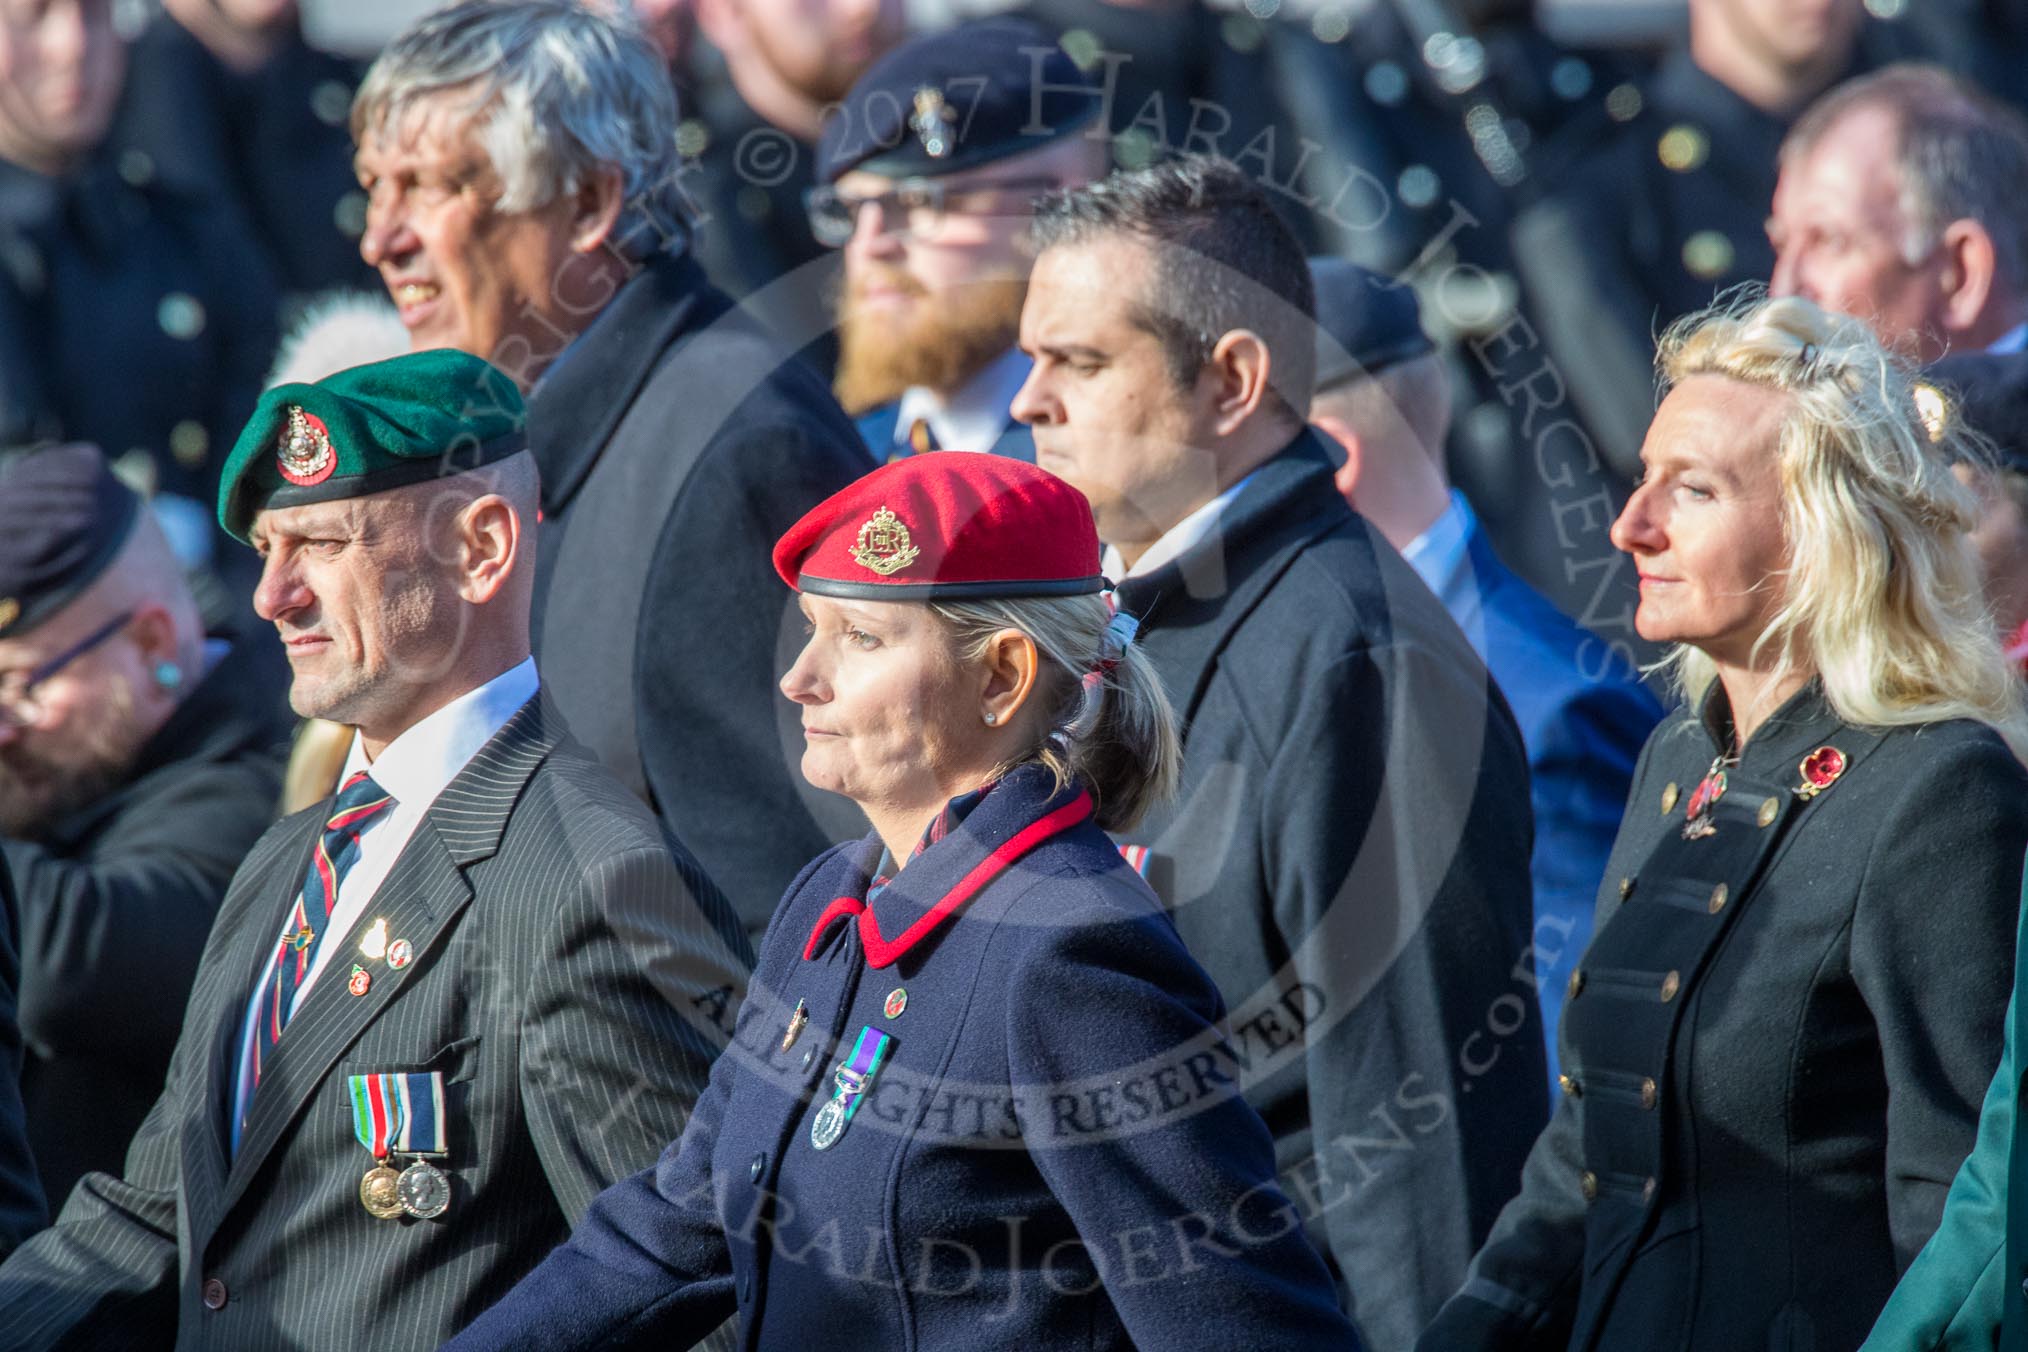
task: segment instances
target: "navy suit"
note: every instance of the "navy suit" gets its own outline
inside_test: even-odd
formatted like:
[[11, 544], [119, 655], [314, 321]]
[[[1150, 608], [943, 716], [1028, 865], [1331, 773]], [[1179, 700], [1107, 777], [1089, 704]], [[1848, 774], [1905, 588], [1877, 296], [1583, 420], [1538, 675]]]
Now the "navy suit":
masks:
[[[865, 905], [879, 837], [827, 851], [797, 879], [771, 925], [733, 1046], [720, 1058], [683, 1138], [653, 1167], [604, 1192], [566, 1245], [450, 1346], [460, 1351], [685, 1347], [736, 1311], [745, 1349], [871, 1348], [1328, 1349], [1358, 1346], [1289, 1202], [1275, 1186], [1269, 1134], [1238, 1093], [1219, 995], [1151, 894], [1089, 818], [1082, 790], [1053, 791], [1047, 770], [1020, 767]], [[820, 1153], [810, 1127], [862, 1025], [892, 1034], [892, 1051], [841, 1140]], [[931, 915], [983, 861], [1044, 819], [1058, 830], [952, 912]], [[799, 1000], [809, 1022], [786, 1051], [783, 1034]], [[892, 1015], [894, 989], [906, 988], [906, 1008]]]
[[1621, 822], [1635, 764], [1663, 709], [1628, 664], [1605, 643], [1577, 625], [1501, 561], [1482, 527], [1473, 520], [1466, 538], [1466, 563], [1445, 580], [1438, 595], [1484, 660], [1513, 713], [1526, 748], [1535, 831], [1530, 867], [1534, 895], [1536, 976], [1552, 1087], [1557, 1075], [1557, 1031], [1566, 981], [1592, 934], [1595, 896]]
[[[899, 407], [899, 402], [891, 402], [872, 409], [855, 420], [859, 431], [877, 462], [885, 463], [897, 453], [899, 446], [896, 435]], [[1031, 463], [1036, 460], [1032, 432], [1026, 424], [1013, 420], [1012, 416], [991, 449], [992, 453]]]

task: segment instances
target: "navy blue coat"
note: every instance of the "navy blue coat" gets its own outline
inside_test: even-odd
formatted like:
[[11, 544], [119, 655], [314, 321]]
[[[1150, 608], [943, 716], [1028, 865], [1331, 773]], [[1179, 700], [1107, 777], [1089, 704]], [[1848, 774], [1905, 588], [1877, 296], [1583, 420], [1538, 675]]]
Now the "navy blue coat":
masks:
[[1552, 1088], [1558, 1072], [1556, 1048], [1564, 985], [1592, 934], [1596, 893], [1621, 822], [1635, 765], [1662, 712], [1659, 703], [1612, 648], [1568, 618], [1500, 560], [1483, 528], [1474, 520], [1465, 542], [1470, 569], [1459, 569], [1438, 595], [1484, 660], [1514, 715], [1525, 745], [1535, 829], [1530, 865], [1535, 921], [1534, 947], [1537, 987]]
[[[1358, 1345], [1290, 1203], [1274, 1184], [1272, 1146], [1261, 1121], [1229, 1085], [1220, 998], [1151, 894], [1090, 819], [1082, 791], [1052, 793], [1048, 773], [1032, 765], [1016, 771], [867, 905], [862, 900], [882, 851], [877, 836], [826, 852], [798, 877], [772, 923], [732, 1047], [720, 1058], [687, 1130], [656, 1165], [603, 1193], [568, 1242], [450, 1346], [459, 1350], [685, 1347], [737, 1312], [744, 1349], [873, 1348], [1352, 1348]], [[893, 1035], [889, 1056], [840, 1142], [820, 1154], [809, 1138], [813, 1120], [862, 1025]], [[964, 902], [961, 881], [1038, 825], [1060, 829]], [[809, 1023], [784, 1051], [784, 1033], [799, 1000]], [[904, 1011], [883, 1012], [897, 987], [908, 992]]]

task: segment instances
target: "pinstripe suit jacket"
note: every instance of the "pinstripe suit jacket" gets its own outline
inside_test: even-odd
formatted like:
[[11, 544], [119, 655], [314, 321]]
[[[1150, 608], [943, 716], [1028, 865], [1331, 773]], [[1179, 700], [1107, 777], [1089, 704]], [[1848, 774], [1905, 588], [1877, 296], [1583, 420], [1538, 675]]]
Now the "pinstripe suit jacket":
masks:
[[[313, 985], [269, 1062], [236, 1158], [227, 1159], [225, 1109], [242, 1009], [302, 878], [322, 808], [284, 819], [261, 838], [236, 874], [203, 957], [165, 1090], [136, 1136], [122, 1177], [87, 1175], [54, 1225], [0, 1266], [0, 1348], [381, 1349], [433, 1348], [495, 1300], [563, 1238], [601, 1188], [648, 1165], [682, 1129], [746, 979], [711, 920], [724, 907], [685, 859], [679, 869], [647, 811], [571, 741], [538, 696], [489, 741], [432, 806], [359, 923], [386, 918], [390, 938], [410, 940], [415, 959], [401, 971], [373, 962], [371, 989], [355, 997], [342, 977]], [[371, 1161], [353, 1134], [348, 1075], [441, 1070], [446, 1084], [451, 1206], [438, 1220], [376, 1220], [361, 1208], [357, 1185]], [[333, 959], [357, 961], [355, 935]]]

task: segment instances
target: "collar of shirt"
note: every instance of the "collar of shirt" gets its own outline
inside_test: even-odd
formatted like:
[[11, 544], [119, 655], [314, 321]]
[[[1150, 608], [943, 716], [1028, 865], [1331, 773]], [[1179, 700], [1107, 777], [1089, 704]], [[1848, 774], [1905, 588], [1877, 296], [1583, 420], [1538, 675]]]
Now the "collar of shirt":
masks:
[[[396, 799], [396, 807], [366, 829], [359, 839], [359, 855], [343, 880], [312, 965], [297, 988], [291, 1004], [291, 1014], [328, 966], [348, 959], [339, 955], [380, 887], [419, 826], [429, 808], [467, 763], [538, 690], [539, 682], [532, 657], [446, 705], [403, 732], [369, 763], [360, 741], [355, 737], [340, 782], [363, 768]], [[249, 1073], [255, 1024], [254, 1006], [267, 983], [256, 980], [244, 1014], [238, 1074]], [[293, 905], [295, 893], [284, 904]]]
[[[909, 855], [910, 863], [957, 828], [985, 798], [999, 782], [995, 779], [978, 788], [953, 797], [928, 827]], [[891, 882], [902, 866], [896, 864], [891, 851], [883, 847], [880, 859], [866, 893], [869, 901]]]
[[1435, 594], [1445, 597], [1453, 587], [1465, 560], [1468, 537], [1476, 519], [1462, 493], [1453, 487], [1448, 507], [1425, 531], [1410, 541], [1401, 554]]
[[1032, 361], [1016, 347], [1001, 355], [944, 399], [924, 387], [911, 387], [902, 394], [898, 406], [894, 437], [897, 447], [908, 444], [908, 432], [918, 418], [927, 421], [939, 449], [989, 453], [1011, 422], [1010, 404], [1031, 370]]
[[345, 878], [313, 965], [296, 992], [299, 1002], [341, 946], [335, 941], [349, 934], [438, 796], [473, 757], [537, 691], [539, 683], [532, 657], [434, 712], [395, 738], [369, 763], [360, 740], [355, 738], [340, 782], [360, 770], [369, 770], [377, 784], [396, 798], [396, 807], [361, 836], [359, 856]]
[[1116, 583], [1126, 577], [1145, 575], [1184, 555], [1216, 531], [1223, 514], [1254, 476], [1250, 473], [1218, 495], [1192, 512], [1167, 531], [1141, 557], [1131, 569], [1126, 567], [1123, 557], [1115, 546], [1108, 544], [1103, 551], [1102, 570], [1105, 577]]
[[2003, 355], [2019, 353], [2028, 349], [2028, 322], [2024, 322], [2009, 330], [1986, 349], [1988, 353]]

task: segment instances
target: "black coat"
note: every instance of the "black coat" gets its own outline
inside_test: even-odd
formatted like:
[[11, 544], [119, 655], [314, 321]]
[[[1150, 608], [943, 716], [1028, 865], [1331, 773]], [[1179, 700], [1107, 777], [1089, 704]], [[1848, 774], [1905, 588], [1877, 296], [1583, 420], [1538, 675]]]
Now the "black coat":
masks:
[[17, 1086], [24, 1053], [18, 1028], [11, 1015], [17, 986], [14, 944], [15, 919], [18, 909], [7, 860], [0, 855], [0, 1257], [8, 1253], [46, 1225], [47, 1218], [44, 1197], [37, 1180], [28, 1139], [26, 1118]]
[[1181, 796], [1130, 838], [1152, 847], [1147, 874], [1224, 995], [1247, 1095], [1276, 1136], [1277, 1162], [1365, 1340], [1376, 1349], [1405, 1348], [1455, 1285], [1500, 1208], [1516, 1191], [1528, 1146], [1546, 1118], [1544, 1051], [1528, 947], [1531, 924], [1529, 793], [1523, 746], [1509, 711], [1461, 632], [1424, 584], [1338, 494], [1324, 447], [1308, 432], [1258, 470], [1225, 512], [1220, 533], [1170, 565], [1120, 585], [1120, 606], [1142, 617], [1140, 639], [1187, 724]]
[[537, 387], [529, 404], [529, 441], [541, 467], [544, 516], [538, 551], [537, 658], [554, 699], [585, 744], [656, 812], [728, 897], [751, 934], [761, 933], [788, 883], [807, 860], [864, 825], [850, 803], [810, 790], [800, 777], [801, 727], [776, 685], [801, 641], [801, 618], [770, 562], [774, 541], [811, 506], [873, 468], [856, 431], [811, 369], [791, 358], [708, 282], [688, 257], [663, 255], [633, 276]]
[[[1638, 1352], [1857, 1347], [1895, 1283], [1937, 1225], [1952, 1178], [1973, 1144], [1980, 1103], [2001, 1050], [2028, 817], [2028, 775], [1992, 729], [1965, 721], [1866, 731], [1840, 721], [1811, 685], [1755, 732], [1716, 806], [1713, 835], [1685, 840], [1687, 801], [1732, 733], [1723, 692], [1665, 722], [1646, 747], [1600, 897], [1597, 935], [1573, 978], [1561, 1036], [1566, 1095], [1528, 1161], [1525, 1186], [1422, 1344], [1429, 1352], [1562, 1348]], [[1806, 800], [1802, 762], [1820, 747], [1835, 747], [1849, 762], [1842, 775]]]
[[86, 1171], [118, 1171], [132, 1136], [160, 1092], [205, 940], [235, 869], [275, 816], [290, 721], [283, 698], [287, 675], [278, 641], [264, 631], [241, 642], [197, 685], [142, 750], [126, 783], [55, 825], [37, 841], [0, 841], [20, 889], [21, 955], [20, 1022], [28, 1053], [21, 1085], [44, 1193], [60, 1202]]

